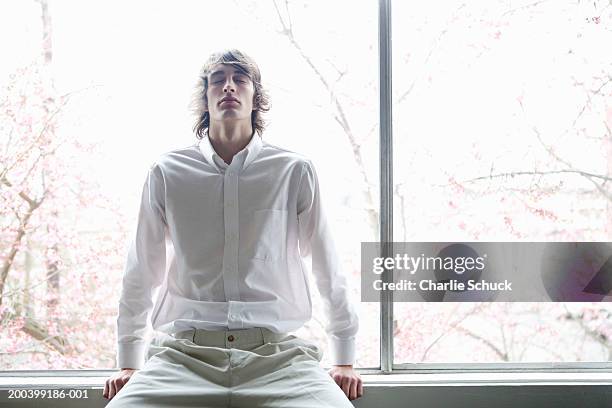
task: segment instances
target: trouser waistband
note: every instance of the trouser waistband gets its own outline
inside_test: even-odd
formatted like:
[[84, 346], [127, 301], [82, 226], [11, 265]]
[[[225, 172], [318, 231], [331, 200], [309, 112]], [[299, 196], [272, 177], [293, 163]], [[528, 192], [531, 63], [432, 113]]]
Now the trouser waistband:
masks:
[[173, 336], [180, 339], [186, 339], [190, 340], [196, 344], [201, 346], [229, 348], [235, 348], [245, 346], [253, 346], [262, 345], [266, 343], [280, 341], [288, 335], [287, 333], [276, 333], [266, 328], [248, 328], [250, 329], [230, 330], [222, 330], [216, 331], [200, 329], [192, 329], [175, 333]]

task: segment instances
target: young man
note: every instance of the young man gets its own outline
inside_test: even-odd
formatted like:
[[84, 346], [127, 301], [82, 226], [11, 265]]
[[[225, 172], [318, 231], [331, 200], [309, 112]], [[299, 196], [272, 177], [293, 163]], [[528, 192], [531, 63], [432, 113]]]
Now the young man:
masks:
[[[200, 141], [197, 145], [165, 153], [150, 167], [143, 191], [135, 239], [130, 247], [119, 306], [117, 363], [121, 370], [106, 381], [104, 396], [112, 400], [106, 407], [337, 407], [352, 407], [349, 401], [363, 395], [361, 379], [353, 368], [358, 317], [348, 298], [346, 282], [341, 271], [332, 237], [323, 211], [317, 175], [310, 159], [261, 141], [264, 122], [261, 114], [269, 109], [258, 66], [250, 58], [236, 49], [213, 54], [202, 69], [197, 98], [198, 120], [194, 129]], [[310, 259], [317, 286], [324, 300], [333, 366], [328, 374], [318, 365], [323, 355], [317, 345], [289, 334], [311, 318], [311, 301], [308, 286], [306, 259]], [[157, 333], [148, 345], [145, 339], [148, 317]], [[161, 286], [154, 306], [152, 294]]]

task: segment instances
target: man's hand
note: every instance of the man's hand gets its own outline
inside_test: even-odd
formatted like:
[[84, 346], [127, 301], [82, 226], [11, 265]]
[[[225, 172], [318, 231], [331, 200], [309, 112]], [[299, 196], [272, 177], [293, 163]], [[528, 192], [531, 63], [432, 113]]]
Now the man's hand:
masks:
[[134, 373], [137, 369], [125, 368], [114, 374], [106, 380], [103, 394], [103, 398], [112, 399], [119, 391], [130, 379]]
[[352, 365], [336, 365], [331, 368], [328, 373], [343, 391], [350, 400], [357, 399], [363, 395], [363, 389], [362, 380], [358, 373], [354, 369]]

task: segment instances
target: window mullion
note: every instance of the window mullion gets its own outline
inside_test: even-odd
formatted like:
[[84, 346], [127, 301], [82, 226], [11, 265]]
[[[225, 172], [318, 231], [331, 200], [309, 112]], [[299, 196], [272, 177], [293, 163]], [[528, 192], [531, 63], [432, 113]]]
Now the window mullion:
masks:
[[[378, 27], [379, 39], [379, 80], [380, 102], [379, 106], [380, 122], [380, 231], [381, 253], [382, 257], [392, 256], [393, 228], [393, 190], [392, 167], [392, 105], [391, 80], [392, 76], [391, 27], [391, 0], [379, 0], [379, 23]], [[393, 367], [393, 300], [391, 291], [381, 291], [380, 306], [380, 363], [382, 372], [391, 372]], [[382, 278], [384, 282], [393, 282], [393, 270], [388, 270], [383, 273]]]

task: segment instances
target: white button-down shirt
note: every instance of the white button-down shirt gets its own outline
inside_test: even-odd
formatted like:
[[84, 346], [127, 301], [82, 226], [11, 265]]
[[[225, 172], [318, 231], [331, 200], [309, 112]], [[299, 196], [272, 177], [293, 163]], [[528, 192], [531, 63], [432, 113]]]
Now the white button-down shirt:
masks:
[[311, 269], [324, 302], [332, 364], [353, 364], [355, 356], [355, 337], [358, 330], [358, 317], [349, 299], [346, 282], [323, 209], [317, 175], [311, 161], [301, 155], [269, 144], [255, 134], [246, 147], [235, 155], [228, 166], [215, 151], [206, 135], [197, 145], [164, 153], [150, 168], [143, 188], [136, 232], [128, 253], [119, 307], [117, 364], [121, 368], [139, 368], [143, 367], [150, 322], [153, 329], [170, 334], [189, 329], [226, 330], [261, 327], [277, 332], [295, 331], [311, 318], [312, 310], [307, 271]]

